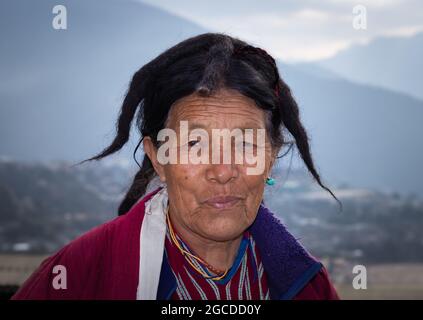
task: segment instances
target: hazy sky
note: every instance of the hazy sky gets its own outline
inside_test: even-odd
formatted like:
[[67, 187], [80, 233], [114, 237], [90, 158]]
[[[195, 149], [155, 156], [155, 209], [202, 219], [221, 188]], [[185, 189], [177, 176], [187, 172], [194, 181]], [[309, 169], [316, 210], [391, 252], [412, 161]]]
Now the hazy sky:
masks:
[[[189, 0], [138, 0], [164, 9], [194, 22], [213, 31], [224, 32], [250, 41], [267, 49], [272, 54], [288, 62], [316, 60], [332, 56], [341, 50], [355, 43], [365, 43], [375, 37], [382, 36], [408, 36], [423, 31], [423, 0], [363, 0], [359, 1], [349, 0], [211, 0], [207, 1]], [[357, 5], [364, 5], [367, 13], [367, 30], [357, 30], [353, 28], [353, 7]]]

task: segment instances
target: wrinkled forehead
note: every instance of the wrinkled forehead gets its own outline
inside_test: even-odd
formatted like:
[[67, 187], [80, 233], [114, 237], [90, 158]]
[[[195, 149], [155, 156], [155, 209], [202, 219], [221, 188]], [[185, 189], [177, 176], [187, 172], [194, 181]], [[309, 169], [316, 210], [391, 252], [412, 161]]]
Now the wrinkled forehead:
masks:
[[212, 95], [206, 97], [195, 93], [180, 99], [174, 103], [170, 111], [167, 123], [167, 127], [172, 128], [178, 128], [180, 121], [188, 121], [190, 128], [198, 127], [202, 127], [206, 129], [223, 128], [233, 129], [234, 128], [261, 128], [265, 129], [265, 112], [257, 106], [254, 100], [241, 94], [238, 91], [229, 89], [222, 89]]

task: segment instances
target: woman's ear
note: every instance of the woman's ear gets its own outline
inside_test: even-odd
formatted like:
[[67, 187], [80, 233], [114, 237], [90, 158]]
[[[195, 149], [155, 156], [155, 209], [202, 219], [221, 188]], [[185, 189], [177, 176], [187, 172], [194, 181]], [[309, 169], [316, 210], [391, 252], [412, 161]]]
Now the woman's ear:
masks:
[[154, 168], [154, 169], [162, 182], [165, 182], [166, 180], [164, 169], [163, 165], [158, 161], [157, 156], [157, 150], [152, 140], [149, 136], [145, 136], [143, 140], [143, 148], [145, 153], [149, 158]]

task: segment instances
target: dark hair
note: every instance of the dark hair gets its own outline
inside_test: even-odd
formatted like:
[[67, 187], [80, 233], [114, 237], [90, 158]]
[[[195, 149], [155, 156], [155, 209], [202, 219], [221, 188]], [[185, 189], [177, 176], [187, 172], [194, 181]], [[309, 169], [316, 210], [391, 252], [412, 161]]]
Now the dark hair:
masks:
[[[263, 109], [268, 116], [267, 127], [272, 146], [278, 151], [285, 143], [285, 132], [292, 136], [306, 166], [319, 185], [326, 190], [342, 205], [330, 189], [323, 185], [313, 163], [306, 131], [301, 123], [298, 106], [291, 93], [290, 89], [280, 77], [275, 60], [264, 50], [250, 45], [243, 41], [222, 33], [205, 33], [187, 39], [170, 48], [145, 65], [134, 74], [123, 102], [116, 125], [117, 134], [112, 143], [99, 154], [82, 162], [101, 159], [121, 149], [128, 140], [132, 122], [139, 106], [136, 123], [142, 137], [134, 151], [134, 156], [144, 137], [149, 136], [157, 147], [157, 134], [165, 125], [171, 106], [177, 100], [195, 92], [206, 97], [221, 88], [233, 89], [254, 100], [259, 108]], [[141, 165], [133, 180], [132, 184], [118, 209], [118, 215], [125, 214], [139, 198], [145, 194], [148, 184], [156, 174], [149, 157], [145, 154]]]

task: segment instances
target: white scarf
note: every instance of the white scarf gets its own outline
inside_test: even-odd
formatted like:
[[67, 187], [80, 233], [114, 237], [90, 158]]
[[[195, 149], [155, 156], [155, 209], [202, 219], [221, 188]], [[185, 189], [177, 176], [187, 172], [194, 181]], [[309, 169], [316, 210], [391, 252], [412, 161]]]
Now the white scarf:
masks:
[[163, 258], [164, 246], [166, 234], [166, 211], [168, 203], [168, 198], [167, 187], [165, 186], [145, 203], [145, 212], [141, 227], [140, 238], [139, 273], [139, 277], [137, 291], [137, 300], [156, 300], [157, 293], [160, 277], [161, 267]]

